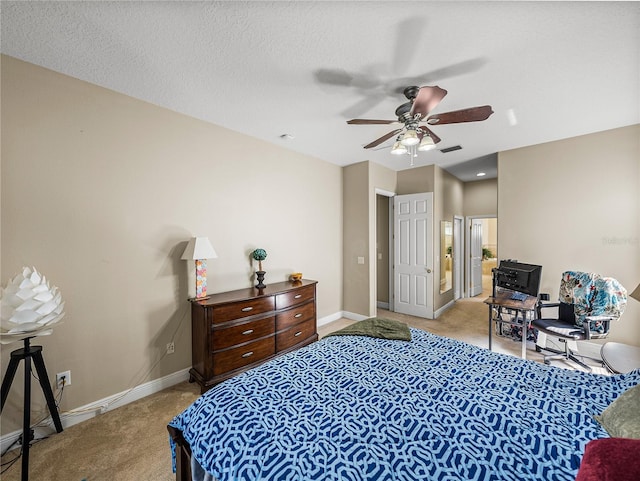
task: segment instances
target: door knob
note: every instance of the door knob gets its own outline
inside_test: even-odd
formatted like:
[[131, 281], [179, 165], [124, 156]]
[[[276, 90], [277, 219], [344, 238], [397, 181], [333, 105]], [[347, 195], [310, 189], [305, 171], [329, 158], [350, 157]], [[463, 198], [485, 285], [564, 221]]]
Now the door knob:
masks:
[[427, 268], [427, 273], [431, 273], [432, 272], [431, 269]]

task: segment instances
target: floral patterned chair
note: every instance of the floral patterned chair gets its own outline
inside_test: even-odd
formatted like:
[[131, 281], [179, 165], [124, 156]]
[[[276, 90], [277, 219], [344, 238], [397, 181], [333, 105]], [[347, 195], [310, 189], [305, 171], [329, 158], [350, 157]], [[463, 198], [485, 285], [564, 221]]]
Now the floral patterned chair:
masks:
[[[544, 357], [544, 362], [548, 365], [551, 359], [562, 359], [574, 361], [587, 370], [592, 371], [590, 367], [577, 357], [577, 341], [604, 338], [608, 335], [611, 325], [611, 321], [619, 319], [624, 311], [627, 299], [627, 290], [616, 280], [609, 277], [604, 277], [597, 274], [573, 271], [568, 271], [563, 273], [560, 287], [559, 302], [555, 303], [538, 302], [537, 317], [531, 324], [539, 332], [536, 350], [552, 351], [546, 347], [546, 335], [558, 338], [564, 342], [564, 351], [554, 353]], [[557, 317], [543, 317], [543, 309], [557, 308]]]

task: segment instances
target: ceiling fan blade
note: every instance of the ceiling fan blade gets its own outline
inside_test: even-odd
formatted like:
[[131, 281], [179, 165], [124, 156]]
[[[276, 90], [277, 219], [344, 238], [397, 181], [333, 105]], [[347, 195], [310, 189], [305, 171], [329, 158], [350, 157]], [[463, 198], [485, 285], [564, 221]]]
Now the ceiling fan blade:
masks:
[[365, 119], [353, 119], [347, 121], [347, 124], [354, 125], [361, 125], [382, 124], [389, 124], [399, 122], [396, 120], [385, 120]]
[[391, 72], [402, 74], [408, 70], [418, 50], [415, 46], [420, 44], [422, 40], [422, 35], [423, 27], [426, 23], [425, 17], [413, 16], [402, 21], [397, 24], [395, 36], [396, 38]]
[[331, 85], [345, 86], [349, 86], [353, 83], [354, 75], [347, 72], [341, 69], [317, 69], [314, 73], [316, 80], [321, 83]]
[[345, 109], [340, 113], [342, 117], [346, 118], [350, 118], [357, 117], [361, 116], [379, 104], [384, 98], [384, 94], [381, 92], [374, 92], [366, 95], [355, 103]]
[[365, 90], [376, 89], [381, 85], [381, 81], [378, 77], [379, 74], [375, 72], [373, 68], [369, 68], [365, 71], [352, 73], [341, 69], [316, 69], [313, 74], [317, 83], [322, 84], [347, 87], [352, 87], [358, 89]]
[[487, 63], [486, 59], [482, 57], [478, 57], [460, 62], [416, 76], [398, 79], [393, 83], [396, 85], [395, 92], [400, 95], [407, 85], [421, 85], [438, 82], [445, 79], [474, 72], [478, 70]]
[[441, 140], [436, 134], [427, 127], [425, 126], [419, 126], [419, 129], [422, 130], [430, 136], [435, 144], [439, 143]]
[[411, 116], [413, 117], [419, 113], [422, 119], [427, 116], [429, 112], [435, 108], [447, 94], [447, 90], [442, 89], [437, 86], [429, 87], [431, 86], [426, 86], [420, 88], [411, 108]]
[[490, 115], [494, 113], [491, 106], [487, 105], [483, 106], [436, 114], [427, 118], [426, 122], [431, 125], [436, 125], [457, 123], [481, 121], [486, 120]]
[[364, 146], [365, 149], [375, 147], [401, 132], [403, 128], [392, 131], [376, 140]]

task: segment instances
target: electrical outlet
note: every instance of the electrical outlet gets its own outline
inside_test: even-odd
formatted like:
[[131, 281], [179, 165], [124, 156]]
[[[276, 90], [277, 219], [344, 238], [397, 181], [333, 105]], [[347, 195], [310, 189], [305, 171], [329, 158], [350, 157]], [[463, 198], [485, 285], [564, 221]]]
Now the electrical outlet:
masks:
[[[58, 389], [62, 389], [63, 385], [66, 387], [70, 385], [71, 385], [71, 376], [70, 371], [63, 371], [65, 372], [57, 373], [56, 376], [56, 385]], [[63, 382], [63, 378], [64, 380], [64, 385]]]
[[166, 353], [169, 354], [173, 354], [175, 351], [175, 346], [173, 341], [166, 344]]

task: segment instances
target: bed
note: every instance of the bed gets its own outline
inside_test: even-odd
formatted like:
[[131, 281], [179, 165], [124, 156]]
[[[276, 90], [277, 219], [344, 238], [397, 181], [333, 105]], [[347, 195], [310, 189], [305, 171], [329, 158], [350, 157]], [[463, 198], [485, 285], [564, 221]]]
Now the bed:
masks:
[[409, 341], [350, 335], [330, 337], [276, 359], [213, 387], [169, 423], [170, 440], [177, 480], [235, 481], [316, 480], [537, 480], [575, 480], [588, 441], [609, 436], [592, 416], [603, 412], [613, 400], [640, 382], [640, 371], [610, 376], [571, 371], [492, 352], [479, 347], [411, 328]]

